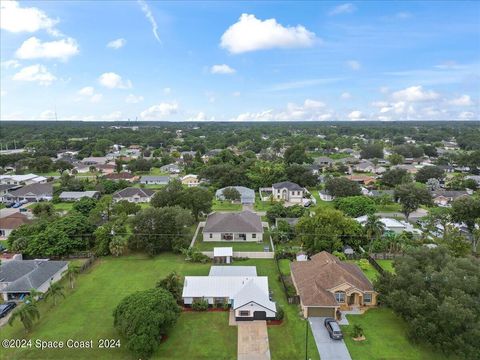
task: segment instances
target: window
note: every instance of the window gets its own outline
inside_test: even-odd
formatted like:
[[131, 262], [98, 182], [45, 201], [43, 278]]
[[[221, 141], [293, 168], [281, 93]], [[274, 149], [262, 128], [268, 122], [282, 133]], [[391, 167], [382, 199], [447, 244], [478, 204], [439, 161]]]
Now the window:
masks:
[[335, 295], [336, 301], [339, 303], [344, 303], [345, 301], [345, 293], [343, 292], [336, 292]]
[[370, 293], [365, 293], [364, 296], [364, 303], [371, 303], [372, 301], [372, 294]]
[[210, 240], [211, 239], [213, 238], [213, 234], [211, 232], [209, 235]]
[[250, 315], [250, 311], [246, 310], [240, 310], [239, 315], [242, 316], [248, 316]]
[[256, 234], [254, 234], [256, 233], [252, 234], [252, 238], [255, 239], [256, 238]]

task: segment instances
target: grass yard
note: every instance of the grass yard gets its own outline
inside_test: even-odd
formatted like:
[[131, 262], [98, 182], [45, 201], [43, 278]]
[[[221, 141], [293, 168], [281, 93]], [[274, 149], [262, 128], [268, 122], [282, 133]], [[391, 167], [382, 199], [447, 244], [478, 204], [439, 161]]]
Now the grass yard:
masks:
[[212, 211], [241, 211], [242, 209], [242, 204], [236, 203], [232, 203], [229, 201], [222, 201], [215, 199], [214, 199], [212, 203]]
[[393, 273], [395, 272], [395, 270], [393, 266], [393, 260], [386, 260], [378, 259], [377, 262], [384, 270], [388, 272]]
[[[347, 315], [350, 325], [342, 327], [346, 344], [353, 360], [442, 360], [448, 360], [446, 356], [431, 349], [424, 345], [415, 345], [409, 342], [406, 335], [406, 325], [404, 321], [393, 313], [393, 311], [387, 308], [378, 308], [368, 310], [364, 315]], [[363, 328], [366, 340], [361, 342], [353, 341], [350, 335], [353, 327], [356, 323]]]
[[[35, 323], [33, 331], [25, 337], [31, 339], [54, 340], [65, 340], [70, 339], [83, 340], [118, 339], [119, 335], [113, 327], [113, 318], [112, 313], [117, 304], [127, 295], [137, 291], [154, 287], [157, 281], [173, 270], [182, 275], [207, 275], [211, 264], [195, 264], [185, 262], [182, 256], [166, 253], [154, 258], [138, 255], [116, 258], [110, 257], [99, 259], [96, 264], [85, 273], [79, 276], [74, 290], [69, 290], [67, 280], [62, 280], [65, 285], [66, 298], [60, 300], [56, 307], [43, 301], [39, 303], [41, 318]], [[166, 341], [162, 343], [154, 354], [152, 359], [236, 359], [237, 351], [237, 328], [228, 326], [227, 312], [182, 313], [176, 325], [170, 332]], [[270, 288], [278, 305], [282, 306], [285, 312], [285, 318], [282, 325], [272, 326], [268, 328], [272, 360], [282, 360], [303, 358], [305, 323], [298, 315], [298, 306], [288, 305], [279, 281], [276, 266], [273, 260], [251, 260], [237, 261], [236, 265], [255, 265], [259, 275], [268, 276]], [[135, 359], [124, 345], [118, 349], [55, 349], [50, 350], [28, 349], [18, 349], [2, 350], [0, 358], [9, 359]], [[25, 334], [21, 323], [15, 323], [13, 327], [7, 326], [2, 329], [0, 339], [24, 338]], [[309, 358], [319, 360], [315, 344], [310, 335], [309, 348]]]
[[171, 175], [167, 172], [161, 171], [160, 168], [152, 167], [150, 170], [149, 175], [156, 176], [166, 176]]
[[55, 210], [58, 211], [67, 211], [67, 212], [72, 210], [74, 202], [59, 202], [61, 203], [57, 203], [53, 204]]
[[369, 263], [368, 264], [367, 262], [368, 266], [365, 265], [365, 269], [362, 269], [360, 266], [359, 260], [347, 260], [347, 262], [354, 263], [358, 265], [361, 269], [367, 278], [372, 282], [379, 276], [379, 274], [375, 268]]
[[272, 203], [271, 201], [262, 201], [258, 198], [256, 198], [254, 206], [254, 209], [257, 211], [267, 211], [276, 203]]
[[291, 261], [288, 259], [280, 259], [279, 261], [279, 265], [280, 271], [282, 274], [283, 275], [290, 275], [290, 265]]
[[262, 243], [254, 242], [228, 242], [224, 241], [220, 242], [202, 242], [202, 236], [201, 231], [200, 231], [195, 242], [195, 247], [202, 251], [213, 251], [213, 247], [233, 247], [233, 251], [243, 251], [260, 252], [265, 250], [263, 249], [267, 246], [271, 248], [269, 239], [264, 235], [264, 239]]
[[401, 205], [398, 203], [391, 203], [393, 204], [380, 205], [376, 205], [376, 211], [379, 212], [401, 212]]

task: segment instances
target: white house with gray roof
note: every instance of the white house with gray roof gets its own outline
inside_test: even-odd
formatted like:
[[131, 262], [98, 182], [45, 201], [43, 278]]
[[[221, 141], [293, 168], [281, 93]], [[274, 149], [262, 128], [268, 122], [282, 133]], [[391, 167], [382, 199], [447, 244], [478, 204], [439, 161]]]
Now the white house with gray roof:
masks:
[[83, 198], [90, 198], [97, 199], [100, 197], [100, 193], [97, 191], [64, 191], [59, 195], [59, 199], [63, 201], [77, 201]]
[[295, 183], [288, 181], [283, 181], [285, 182], [276, 183], [272, 185], [272, 194], [274, 199], [278, 200], [282, 200], [287, 202], [294, 203], [302, 204], [302, 200], [305, 193], [305, 189], [299, 185]]
[[29, 202], [36, 202], [44, 200], [52, 200], [53, 196], [53, 187], [52, 183], [36, 183], [27, 185], [17, 189], [13, 190], [9, 190], [4, 196], [4, 201], [18, 201], [25, 200]]
[[141, 177], [140, 182], [142, 184], [149, 184], [162, 185], [166, 185], [169, 183], [170, 179], [170, 177], [168, 176], [150, 176], [146, 175]]
[[41, 259], [35, 260], [11, 260], [3, 262], [0, 266], [0, 292], [5, 301], [14, 300], [30, 294], [31, 288], [43, 293], [48, 290], [51, 284], [61, 279], [62, 275], [68, 268], [68, 262], [64, 261], [53, 261]]
[[240, 186], [231, 186], [223, 188], [217, 190], [215, 195], [218, 200], [225, 200], [224, 194], [223, 193], [226, 189], [231, 188], [233, 188], [237, 190], [240, 194], [240, 202], [243, 204], [254, 204], [255, 200], [255, 191], [246, 187]]
[[215, 212], [208, 215], [203, 232], [203, 241], [240, 241], [263, 242], [263, 228], [260, 216], [250, 211], [243, 211], [241, 212], [229, 212], [227, 213]]
[[135, 203], [144, 203], [149, 202], [155, 193], [156, 192], [150, 189], [146, 189], [131, 187], [126, 188], [115, 192], [112, 196], [114, 201], [116, 202], [124, 200]]

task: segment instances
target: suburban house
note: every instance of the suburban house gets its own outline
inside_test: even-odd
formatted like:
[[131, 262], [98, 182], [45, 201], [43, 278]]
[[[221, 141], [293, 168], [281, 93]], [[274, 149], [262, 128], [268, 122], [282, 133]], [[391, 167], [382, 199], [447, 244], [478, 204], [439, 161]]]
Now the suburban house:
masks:
[[134, 182], [137, 178], [138, 177], [133, 174], [128, 172], [122, 172], [118, 173], [112, 172], [114, 173], [107, 174], [103, 177], [106, 179], [114, 181], [118, 181], [123, 180], [131, 182]]
[[375, 292], [371, 283], [356, 264], [343, 262], [333, 255], [327, 252], [323, 251], [312, 256], [310, 261], [295, 261], [290, 264], [292, 282], [300, 299], [300, 303], [304, 317], [331, 317], [336, 318], [337, 310], [341, 309], [345, 310], [355, 306], [373, 306], [377, 304], [377, 293]]
[[466, 191], [454, 191], [440, 190], [438, 191], [433, 191], [431, 192], [433, 201], [436, 205], [444, 207], [449, 207], [451, 202], [460, 197], [467, 196], [470, 194]]
[[170, 177], [168, 176], [149, 176], [145, 175], [140, 178], [140, 183], [143, 184], [149, 184], [162, 185], [166, 185], [169, 183], [170, 179]]
[[185, 276], [182, 298], [185, 306], [191, 306], [195, 301], [206, 300], [209, 305], [224, 304], [229, 304], [237, 321], [260, 320], [274, 319], [276, 315], [276, 304], [270, 300], [268, 282], [268, 277], [264, 276], [257, 276], [256, 266], [212, 266], [210, 270], [209, 276]]
[[30, 222], [29, 218], [24, 214], [19, 212], [15, 212], [7, 216], [0, 218], [0, 238], [8, 238], [11, 232], [21, 226]]
[[100, 193], [97, 191], [63, 191], [59, 196], [60, 200], [65, 201], [77, 201], [83, 198], [90, 198], [97, 199], [100, 197]]
[[203, 241], [242, 241], [263, 242], [263, 228], [260, 216], [250, 211], [243, 211], [241, 212], [228, 212], [224, 213], [220, 212], [215, 212], [208, 215], [203, 231]]
[[150, 201], [153, 196], [155, 192], [154, 190], [131, 187], [129, 187], [118, 191], [113, 194], [113, 200], [116, 202], [123, 200], [136, 203], [145, 203]]
[[336, 198], [332, 195], [331, 195], [329, 191], [325, 190], [320, 190], [319, 193], [320, 199], [323, 201], [330, 202], [334, 200]]
[[304, 188], [297, 184], [289, 181], [284, 182], [276, 183], [272, 185], [272, 194], [274, 199], [281, 200], [292, 203], [296, 203], [301, 204], [303, 200], [304, 192]]
[[401, 165], [397, 165], [390, 167], [393, 169], [402, 169], [406, 170], [409, 174], [416, 174], [418, 171], [417, 167], [413, 166], [415, 165], [405, 164], [399, 164]]
[[360, 184], [369, 185], [375, 183], [376, 179], [372, 177], [367, 175], [362, 175], [358, 174], [360, 175], [350, 175], [346, 177], [348, 179], [352, 181], [356, 182]]
[[216, 263], [221, 263], [230, 264], [232, 260], [233, 256], [233, 248], [231, 247], [214, 247], [213, 252], [213, 261]]
[[48, 290], [51, 284], [61, 279], [62, 275], [68, 268], [68, 261], [54, 261], [37, 259], [35, 260], [12, 260], [3, 262], [0, 266], [0, 292], [5, 302], [6, 301], [20, 299], [29, 294], [32, 288], [44, 294]]
[[372, 162], [368, 160], [363, 160], [358, 163], [359, 164], [354, 165], [354, 170], [358, 172], [367, 172], [379, 174], [386, 172], [386, 168], [382, 166], [377, 166]]
[[20, 185], [14, 185], [4, 184], [0, 184], [0, 202], [3, 201], [4, 196], [10, 191], [16, 189], [20, 187]]
[[104, 164], [105, 164], [110, 160], [106, 157], [87, 157], [82, 160], [81, 161], [82, 164], [88, 166], [94, 166]]
[[161, 167], [160, 168], [161, 171], [163, 172], [167, 172], [171, 174], [179, 174], [181, 171], [180, 167], [176, 164], [171, 163], [173, 164], [168, 164]]
[[329, 167], [333, 165], [334, 163], [334, 162], [331, 158], [327, 157], [316, 157], [318, 158], [314, 158], [314, 162], [312, 162], [316, 165], [318, 165], [321, 167]]
[[[383, 217], [378, 220], [383, 223], [385, 228], [385, 232], [391, 232], [397, 234], [399, 234], [405, 231], [413, 233], [418, 235], [422, 233], [419, 229], [415, 229], [409, 222], [397, 220], [392, 218]], [[364, 226], [368, 219], [367, 215], [355, 218], [355, 220]]]
[[255, 191], [246, 187], [240, 186], [232, 186], [223, 188], [217, 190], [215, 194], [216, 199], [221, 200], [225, 200], [223, 193], [225, 189], [232, 188], [236, 189], [240, 194], [240, 203], [243, 204], [254, 204], [255, 200]]
[[194, 187], [199, 185], [199, 180], [197, 175], [192, 174], [188, 174], [181, 178], [181, 180], [182, 184], [186, 185], [189, 187]]
[[4, 197], [5, 200], [10, 201], [17, 201], [26, 200], [29, 202], [36, 202], [44, 200], [50, 201], [53, 197], [53, 185], [50, 183], [36, 183], [27, 185], [17, 189], [9, 191]]
[[47, 182], [47, 178], [42, 176], [40, 176], [33, 174], [28, 174], [24, 175], [0, 175], [0, 184], [11, 185], [28, 185], [40, 183], [45, 183]]

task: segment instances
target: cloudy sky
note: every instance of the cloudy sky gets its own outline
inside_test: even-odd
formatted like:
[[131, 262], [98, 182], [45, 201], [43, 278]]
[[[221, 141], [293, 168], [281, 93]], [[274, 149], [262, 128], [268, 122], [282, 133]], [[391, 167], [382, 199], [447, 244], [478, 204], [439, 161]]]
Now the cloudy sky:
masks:
[[4, 120], [55, 119], [55, 109], [59, 120], [169, 120], [288, 120], [480, 120], [480, 3], [472, 1], [374, 2], [229, 2], [107, 1], [2, 1], [0, 14], [1, 88], [0, 117]]

